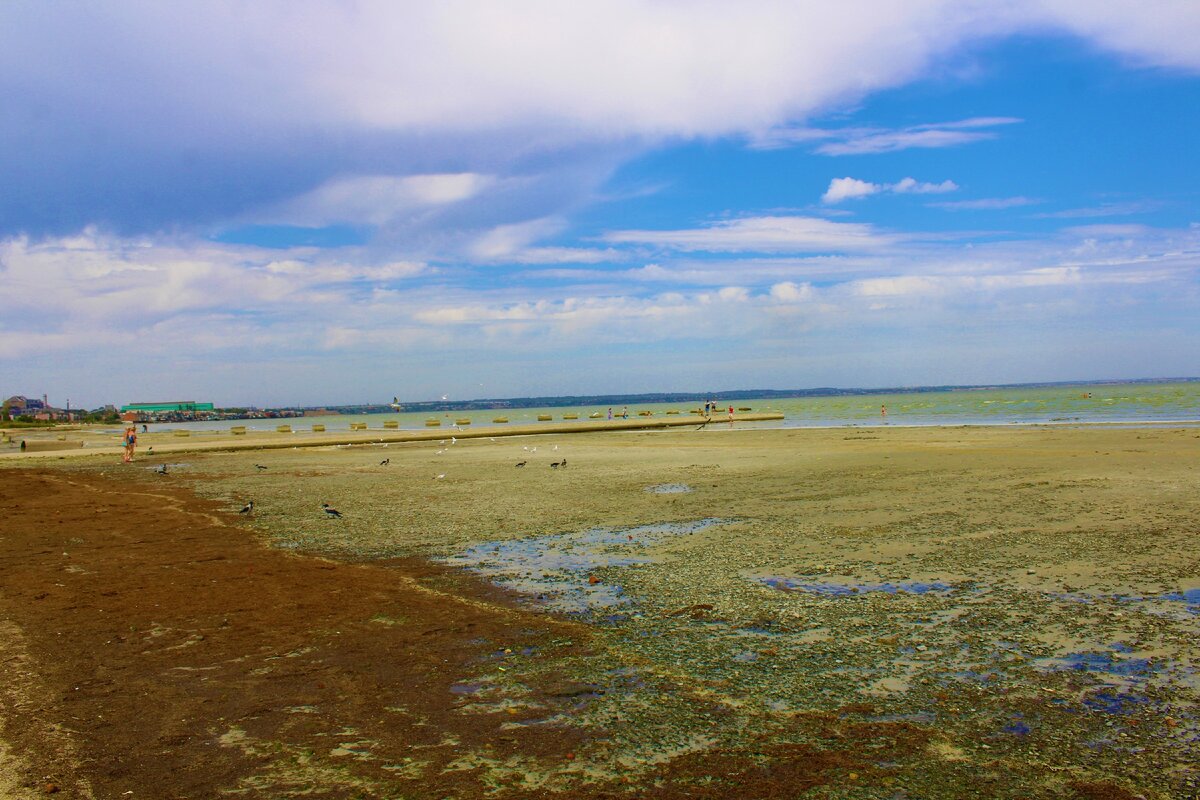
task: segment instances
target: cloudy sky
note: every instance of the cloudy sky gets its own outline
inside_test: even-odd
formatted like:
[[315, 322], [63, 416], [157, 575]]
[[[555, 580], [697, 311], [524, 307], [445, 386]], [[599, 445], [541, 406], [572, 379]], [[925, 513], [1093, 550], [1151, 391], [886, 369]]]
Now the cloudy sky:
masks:
[[846, 0], [827, 2], [526, 2], [58, 2], [7, 0], [0, 12], [0, 395], [46, 393], [59, 406], [178, 399], [264, 405], [597, 393], [1009, 382], [1200, 375], [1200, 6], [1193, 0]]

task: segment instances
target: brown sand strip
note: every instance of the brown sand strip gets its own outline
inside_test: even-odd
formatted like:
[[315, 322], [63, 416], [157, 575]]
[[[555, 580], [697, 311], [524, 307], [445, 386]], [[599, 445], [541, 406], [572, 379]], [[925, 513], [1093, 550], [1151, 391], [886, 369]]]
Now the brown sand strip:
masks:
[[249, 796], [287, 796], [301, 790], [314, 797], [477, 796], [481, 791], [471, 770], [443, 771], [461, 752], [483, 748], [500, 759], [518, 753], [564, 764], [580, 734], [538, 726], [499, 733], [499, 723], [521, 720], [524, 714], [463, 715], [450, 686], [487, 668], [501, 648], [534, 647], [548, 659], [578, 655], [588, 635], [581, 627], [516, 608], [487, 587], [415, 560], [381, 565], [342, 564], [270, 550], [210, 503], [176, 490], [147, 490], [103, 478], [8, 469], [0, 485], [0, 504], [7, 512], [0, 545], [0, 621], [21, 631], [6, 638], [0, 680], [21, 697], [5, 697], [8, 783], [44, 792], [49, 785], [72, 797], [212, 797], [227, 791], [249, 790]]

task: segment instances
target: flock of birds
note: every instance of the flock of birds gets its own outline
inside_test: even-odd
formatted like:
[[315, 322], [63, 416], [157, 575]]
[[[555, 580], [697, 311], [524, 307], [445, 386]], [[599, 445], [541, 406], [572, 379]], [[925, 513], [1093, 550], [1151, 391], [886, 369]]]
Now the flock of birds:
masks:
[[[342, 519], [344, 515], [337, 509], [326, 502], [322, 502], [321, 507], [327, 519]], [[237, 513], [248, 515], [254, 512], [254, 503], [251, 499]], [[566, 457], [550, 463], [552, 469], [564, 469], [568, 466]], [[444, 448], [436, 451], [437, 456], [444, 454], [448, 448], [445, 440], [441, 440], [438, 444]], [[155, 469], [156, 474], [167, 475], [167, 465], [163, 463], [161, 467]], [[524, 446], [523, 449], [532, 455], [537, 452], [537, 447]], [[514, 465], [518, 468], [524, 468], [528, 463], [528, 459], [523, 459]], [[255, 471], [264, 471], [269, 468], [264, 465], [255, 463]], [[379, 466], [390, 466], [390, 457], [380, 461]], [[434, 476], [434, 480], [442, 480], [446, 478], [446, 473], [440, 473]], [[450, 446], [457, 444], [457, 437], [451, 437]], [[558, 445], [554, 445], [552, 451], [558, 451]], [[494, 437], [489, 440], [495, 442]]]

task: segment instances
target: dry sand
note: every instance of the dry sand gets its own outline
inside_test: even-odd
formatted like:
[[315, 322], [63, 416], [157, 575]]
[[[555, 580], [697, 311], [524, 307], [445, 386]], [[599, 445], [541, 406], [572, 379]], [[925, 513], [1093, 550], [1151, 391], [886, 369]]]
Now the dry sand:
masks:
[[[1048, 427], [731, 430], [678, 430], [420, 442], [171, 457], [166, 477], [149, 471], [163, 460], [124, 466], [95, 456], [31, 462], [82, 479], [193, 491], [232, 512], [254, 499], [256, 512], [238, 520], [277, 550], [341, 561], [379, 563], [414, 557], [467, 567], [514, 590], [516, 607], [550, 621], [555, 613], [589, 633], [587, 653], [535, 649], [492, 657], [460, 660], [442, 701], [456, 718], [493, 733], [495, 741], [457, 741], [452, 762], [435, 759], [396, 778], [393, 790], [422, 798], [446, 768], [471, 774], [475, 789], [455, 785], [452, 796], [470, 797], [505, 786], [515, 797], [537, 792], [578, 796], [677, 796], [1187, 798], [1197, 797], [1196, 641], [1200, 620], [1200, 563], [1194, 544], [1200, 522], [1200, 430], [1189, 428]], [[390, 796], [371, 752], [395, 749], [396, 741], [363, 741], [354, 758], [328, 753], [307, 756], [341, 770], [320, 772], [318, 797]], [[210, 790], [258, 784], [268, 797], [295, 794], [279, 777], [297, 768], [294, 744], [283, 727], [265, 736], [252, 774]], [[566, 731], [578, 739], [568, 758], [548, 750], [497, 756], [497, 741], [534, 730]], [[568, 706], [546, 699], [565, 677], [583, 689]], [[341, 509], [343, 519], [326, 519], [322, 501]], [[211, 727], [193, 733], [216, 740], [227, 732]]]

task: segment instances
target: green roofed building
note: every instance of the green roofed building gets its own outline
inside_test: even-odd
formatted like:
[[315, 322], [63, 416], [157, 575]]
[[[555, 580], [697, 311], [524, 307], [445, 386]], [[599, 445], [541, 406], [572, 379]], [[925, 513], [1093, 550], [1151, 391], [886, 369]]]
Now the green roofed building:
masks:
[[178, 401], [176, 402], [141, 403], [129, 404], [121, 407], [121, 413], [143, 413], [147, 414], [168, 413], [188, 413], [208, 411], [214, 411], [214, 403], [197, 403], [193, 401]]

